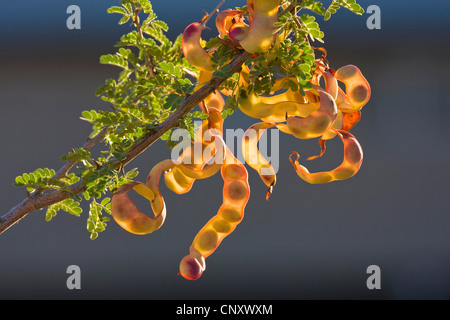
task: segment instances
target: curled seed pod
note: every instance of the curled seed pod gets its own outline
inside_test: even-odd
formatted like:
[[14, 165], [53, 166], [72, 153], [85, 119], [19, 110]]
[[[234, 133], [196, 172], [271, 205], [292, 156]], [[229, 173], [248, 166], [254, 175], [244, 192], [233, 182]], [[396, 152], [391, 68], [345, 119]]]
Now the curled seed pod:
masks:
[[268, 200], [270, 195], [271, 194], [276, 183], [276, 175], [274, 170], [272, 166], [261, 154], [258, 149], [257, 145], [260, 138], [265, 131], [270, 128], [275, 127], [275, 124], [271, 123], [261, 122], [262, 123], [257, 123], [249, 127], [246, 131], [243, 136], [242, 143], [242, 153], [244, 157], [246, 163], [255, 170], [257, 171], [262, 180], [268, 188], [266, 195], [266, 200]]
[[343, 112], [353, 112], [352, 110], [354, 109], [349, 100], [347, 96], [344, 91], [340, 88], [338, 88], [338, 95], [336, 99], [337, 108]]
[[[188, 177], [192, 179], [202, 179], [209, 178], [220, 170], [222, 166], [223, 162], [224, 155], [226, 151], [226, 147], [225, 143], [220, 135], [218, 135], [215, 131], [210, 134], [214, 136], [214, 142], [215, 146], [213, 147], [215, 151], [214, 159], [211, 163], [207, 165], [202, 168], [193, 168], [192, 166], [186, 165], [182, 163], [175, 166], [184, 174], [184, 176]], [[207, 147], [211, 148], [211, 144]]]
[[[132, 182], [121, 186], [113, 195], [111, 201], [111, 214], [116, 222], [124, 229], [132, 233], [141, 235], [150, 233], [160, 228], [164, 222], [166, 215], [166, 208], [164, 200], [158, 188], [160, 175], [163, 171], [168, 170], [175, 165], [171, 160], [164, 160], [156, 165], [152, 170], [146, 184], [138, 182]], [[141, 212], [130, 198], [128, 194], [132, 189], [142, 196], [149, 200], [155, 217], [153, 218]]]
[[244, 210], [249, 198], [250, 192], [248, 181], [248, 176], [246, 168], [235, 158], [228, 148], [221, 171], [222, 177], [224, 181], [223, 196], [223, 203], [216, 216], [211, 219], [197, 234], [190, 248], [190, 254], [184, 257], [180, 264], [180, 274], [185, 278], [191, 280], [199, 279], [205, 269], [204, 259], [213, 253], [225, 237], [233, 232], [238, 223], [242, 220], [244, 214]]
[[[299, 155], [297, 152], [292, 152], [289, 158], [298, 176], [305, 181], [311, 184], [321, 184], [333, 181], [347, 179], [355, 175], [360, 169], [363, 159], [363, 154], [361, 146], [354, 136], [348, 132], [343, 130], [336, 130], [344, 145], [344, 158], [342, 163], [336, 168], [327, 172], [310, 173], [306, 168], [298, 163]], [[292, 160], [292, 155], [296, 155], [296, 160]]]
[[333, 99], [336, 100], [338, 95], [338, 88], [339, 88], [337, 79], [335, 77], [330, 71], [324, 71], [322, 72], [325, 85], [325, 91], [332, 96]]
[[288, 90], [284, 93], [268, 97], [258, 96], [253, 93], [249, 94], [245, 92], [241, 95], [238, 107], [245, 114], [251, 117], [263, 120], [265, 122], [276, 122], [285, 121], [287, 113], [290, 116], [295, 116], [306, 117], [319, 108], [319, 104], [305, 103], [304, 99], [298, 101], [286, 100], [291, 98], [295, 98], [293, 92]]
[[241, 23], [236, 23], [231, 26], [228, 34], [231, 40], [238, 41], [238, 42], [244, 39], [248, 36], [249, 31], [249, 27], [245, 23], [239, 22]]
[[111, 202], [111, 213], [114, 219], [121, 227], [129, 232], [136, 234], [148, 234], [158, 229], [164, 222], [166, 214], [165, 206], [158, 208], [154, 218], [148, 216], [140, 211], [129, 197], [128, 193], [133, 190], [146, 198], [150, 201], [156, 197], [151, 190], [144, 184], [139, 182], [133, 182], [121, 186], [113, 196]]
[[226, 36], [229, 36], [229, 31], [232, 26], [237, 23], [243, 23], [243, 14], [246, 12], [241, 11], [228, 9], [217, 13], [216, 20], [216, 26], [219, 33], [219, 37], [224, 40]]
[[360, 120], [361, 116], [361, 112], [362, 111], [358, 110], [351, 113], [343, 113], [342, 129], [346, 131], [350, 131], [356, 123]]
[[278, 16], [277, 16], [280, 0], [248, 0], [247, 5], [250, 16], [250, 24], [248, 30], [247, 36], [240, 41], [239, 42], [240, 46], [246, 51], [250, 53], [260, 53], [267, 52], [268, 50], [276, 40], [276, 34], [274, 34], [274, 23], [278, 21]]
[[[223, 98], [219, 101], [220, 98], [214, 97], [216, 98], [211, 98], [211, 104], [206, 104], [206, 108], [208, 111], [208, 119], [204, 120], [201, 127], [197, 132], [194, 144], [187, 148], [179, 158], [178, 157], [177, 163], [183, 163], [193, 168], [198, 169], [203, 168], [208, 161], [213, 157], [215, 151], [212, 147], [214, 144], [212, 139], [205, 139], [205, 136], [208, 130], [217, 130], [222, 133], [223, 119], [219, 110], [208, 106], [220, 103], [218, 106], [222, 109], [224, 104]], [[179, 194], [183, 194], [190, 191], [195, 181], [195, 179], [186, 175], [179, 167], [174, 167], [173, 169], [165, 173], [164, 177], [166, 186], [175, 193]]]
[[[348, 99], [348, 102], [351, 106], [351, 108], [347, 110], [341, 110], [347, 112], [353, 112], [359, 110], [369, 101], [371, 93], [371, 89], [369, 83], [362, 74], [359, 68], [353, 65], [348, 65], [338, 69], [335, 73], [336, 79], [344, 83], [346, 87], [346, 95]], [[345, 100], [345, 95], [342, 91], [340, 98]]]
[[346, 129], [344, 128], [343, 127], [343, 118], [344, 120], [343, 113], [339, 110], [338, 109], [336, 118], [331, 127], [329, 131], [328, 129], [321, 137], [318, 142], [321, 149], [320, 153], [317, 155], [308, 157], [307, 160], [313, 160], [317, 158], [322, 157], [326, 151], [326, 141], [333, 139], [337, 134], [337, 130]]
[[185, 57], [192, 65], [200, 69], [208, 71], [214, 71], [213, 63], [211, 57], [201, 45], [200, 43], [202, 30], [205, 28], [200, 22], [196, 22], [189, 25], [184, 31], [182, 37], [182, 50]]
[[319, 91], [320, 101], [320, 107], [305, 118], [287, 117], [286, 125], [291, 134], [300, 139], [308, 139], [318, 137], [324, 134], [331, 127], [337, 116], [337, 107], [335, 101], [329, 94], [324, 91]]

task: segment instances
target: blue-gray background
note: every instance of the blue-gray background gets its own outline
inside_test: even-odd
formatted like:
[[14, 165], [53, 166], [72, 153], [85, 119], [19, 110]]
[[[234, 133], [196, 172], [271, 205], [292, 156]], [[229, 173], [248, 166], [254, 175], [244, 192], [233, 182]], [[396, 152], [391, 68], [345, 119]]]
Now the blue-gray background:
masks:
[[[178, 197], [162, 186], [168, 209], [165, 226], [150, 236], [134, 236], [122, 230], [112, 220], [97, 240], [91, 241], [86, 230], [86, 211], [78, 218], [61, 213], [50, 223], [44, 221], [44, 211], [34, 212], [0, 236], [0, 299], [366, 299], [449, 299], [450, 293], [449, 128], [449, 34], [449, 1], [359, 1], [364, 8], [376, 3], [381, 9], [381, 30], [370, 30], [365, 26], [369, 15], [357, 16], [342, 9], [327, 22], [320, 20], [330, 63], [335, 69], [346, 64], [358, 65], [372, 85], [372, 99], [364, 109], [362, 119], [353, 132], [363, 146], [365, 160], [358, 175], [347, 181], [317, 186], [306, 184], [296, 176], [288, 160], [289, 151], [296, 150], [306, 157], [319, 151], [315, 141], [301, 141], [281, 134], [279, 182], [268, 204], [264, 199], [265, 188], [256, 174], [249, 170], [252, 193], [243, 221], [207, 261], [207, 270], [199, 281], [191, 282], [177, 276], [179, 260], [185, 255], [197, 231], [215, 214], [221, 199], [221, 180], [219, 175], [206, 181], [198, 181], [190, 193]], [[106, 9], [119, 1], [0, 0], [0, 91], [2, 144], [0, 155], [0, 210], [2, 215], [25, 197], [25, 192], [12, 186], [15, 176], [41, 167], [60, 168], [60, 155], [82, 145], [91, 128], [78, 118], [83, 110], [107, 108], [93, 93], [105, 79], [118, 76], [118, 69], [98, 64], [99, 55], [115, 52], [113, 46], [128, 27], [117, 25], [118, 15], [107, 15]], [[160, 18], [169, 24], [171, 38], [181, 33], [186, 25], [201, 18], [204, 10], [212, 10], [217, 1], [154, 0], [152, 5]], [[170, 155], [163, 143], [157, 143], [129, 166], [140, 168], [142, 181], [153, 165]], [[313, 171], [331, 169], [341, 162], [342, 153], [340, 141], [329, 142], [326, 156], [307, 165]], [[73, 264], [81, 267], [82, 290], [66, 289], [66, 267]], [[81, 7], [81, 30], [68, 30], [66, 9], [71, 3]], [[366, 289], [367, 267], [374, 264], [381, 268], [381, 290]], [[227, 128], [246, 128], [256, 121], [237, 113], [225, 123]], [[245, 4], [243, 0], [227, 0], [225, 7]]]

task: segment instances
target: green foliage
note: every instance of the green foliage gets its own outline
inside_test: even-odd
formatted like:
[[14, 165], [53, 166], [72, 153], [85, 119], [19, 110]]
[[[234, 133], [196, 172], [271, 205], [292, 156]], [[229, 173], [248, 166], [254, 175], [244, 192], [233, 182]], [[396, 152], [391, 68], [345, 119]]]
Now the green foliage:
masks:
[[324, 20], [329, 20], [332, 14], [336, 13], [337, 10], [341, 7], [345, 8], [356, 14], [360, 15], [364, 13], [364, 9], [358, 4], [357, 5], [356, 0], [333, 0], [331, 4], [329, 6], [324, 15]]
[[[133, 180], [138, 174], [137, 169], [125, 170], [122, 162], [126, 160], [128, 152], [149, 132], [167, 119], [179, 106], [185, 97], [193, 93], [199, 83], [195, 80], [198, 70], [187, 62], [182, 53], [181, 35], [172, 40], [167, 37], [168, 25], [157, 17], [149, 0], [121, 0], [121, 5], [111, 6], [106, 12], [118, 15], [118, 25], [132, 25], [134, 29], [121, 36], [116, 45], [116, 51], [101, 55], [99, 63], [118, 69], [117, 78], [107, 79], [95, 92], [100, 99], [108, 104], [107, 110], [92, 109], [83, 111], [80, 118], [91, 126], [91, 138], [102, 132], [103, 151], [95, 152], [78, 148], [60, 157], [62, 161], [75, 165], [63, 177], [55, 176], [55, 170], [43, 168], [16, 177], [14, 185], [25, 188], [27, 193], [44, 192], [48, 190], [62, 190], [70, 193], [70, 198], [49, 206], [44, 219], [50, 221], [60, 210], [79, 217], [82, 212], [81, 197], [71, 193], [71, 186], [78, 182], [84, 187], [84, 200], [89, 203], [89, 214], [87, 218], [87, 228], [91, 239], [97, 238], [99, 233], [105, 230], [111, 211], [110, 196], [122, 185]], [[311, 87], [310, 80], [315, 67], [315, 53], [309, 42], [323, 42], [324, 35], [314, 15], [323, 16], [326, 21], [341, 7], [362, 15], [363, 9], [353, 0], [332, 0], [328, 6], [317, 0], [291, 0], [290, 4], [294, 5], [295, 11], [284, 11], [275, 25], [275, 32], [282, 36], [282, 40], [266, 54], [253, 55], [245, 62], [250, 69], [250, 86], [242, 91], [240, 74], [231, 72], [230, 62], [240, 50], [226, 44], [217, 37], [207, 41], [205, 47], [212, 50], [212, 61], [217, 68], [212, 75], [226, 80], [220, 88], [234, 93], [227, 97], [222, 114], [223, 118], [233, 115], [238, 105], [240, 95], [252, 91], [258, 94], [270, 94], [275, 81], [280, 77], [291, 76], [298, 80], [285, 82], [287, 86], [302, 93]], [[197, 109], [179, 120], [178, 127], [187, 129], [193, 140], [199, 123], [208, 116]], [[178, 142], [171, 139], [173, 130], [168, 130], [161, 137], [170, 149]], [[244, 6], [238, 10], [246, 11], [248, 7]]]
[[79, 202], [70, 198], [62, 201], [49, 206], [47, 209], [45, 217], [46, 221], [50, 221], [53, 217], [55, 217], [59, 210], [65, 211], [66, 212], [72, 215], [79, 217], [83, 210], [82, 209]]
[[105, 197], [100, 203], [94, 200], [91, 202], [89, 210], [89, 216], [87, 222], [87, 229], [90, 234], [90, 239], [93, 240], [97, 238], [99, 233], [105, 230], [107, 223], [110, 219], [109, 217], [103, 215], [103, 213], [111, 214], [111, 205], [109, 197]]
[[42, 189], [53, 189], [64, 190], [70, 192], [69, 186], [74, 183], [78, 182], [79, 178], [73, 173], [69, 174], [62, 178], [58, 179], [53, 178], [56, 172], [52, 169], [44, 168], [40, 168], [32, 172], [21, 175], [16, 177], [14, 185], [18, 187], [25, 187], [29, 193]]

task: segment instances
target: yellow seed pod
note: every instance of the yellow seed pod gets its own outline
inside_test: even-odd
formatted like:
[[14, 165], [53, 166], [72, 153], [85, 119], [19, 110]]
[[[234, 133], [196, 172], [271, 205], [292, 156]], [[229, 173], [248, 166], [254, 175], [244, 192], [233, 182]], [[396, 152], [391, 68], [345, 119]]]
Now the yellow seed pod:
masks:
[[331, 95], [330, 95], [324, 91], [319, 91], [320, 101], [320, 107], [305, 118], [288, 117], [286, 123], [291, 134], [300, 139], [309, 139], [318, 137], [324, 134], [331, 126], [335, 120], [337, 115], [337, 107], [335, 102]]
[[[170, 160], [164, 160], [157, 164], [151, 171], [146, 184], [138, 182], [131, 182], [120, 187], [113, 195], [111, 201], [111, 214], [116, 222], [124, 229], [132, 233], [141, 235], [150, 233], [160, 228], [164, 222], [166, 215], [166, 208], [164, 200], [159, 190], [159, 180], [163, 171], [171, 169], [175, 164]], [[128, 194], [132, 189], [142, 196], [149, 200], [155, 217], [150, 217], [141, 212], [130, 198]]]
[[266, 53], [276, 40], [276, 34], [273, 33], [275, 29], [273, 25], [278, 21], [278, 8], [280, 4], [280, 0], [248, 0], [247, 5], [250, 16], [250, 23], [246, 37], [239, 41], [240, 46], [246, 51], [250, 53]]
[[184, 31], [182, 37], [182, 50], [185, 57], [194, 67], [208, 71], [214, 71], [213, 63], [211, 57], [201, 45], [201, 33], [205, 27], [199, 22], [196, 22], [189, 25]]
[[205, 269], [205, 264], [199, 262], [205, 259], [215, 251], [225, 237], [234, 231], [235, 227], [242, 219], [244, 214], [244, 210], [249, 198], [250, 191], [248, 181], [248, 174], [246, 168], [233, 155], [227, 148], [224, 157], [224, 162], [221, 171], [222, 177], [224, 181], [223, 194], [223, 203], [219, 209], [218, 213], [200, 230], [194, 239], [190, 249], [190, 254], [184, 258], [180, 264], [180, 274], [185, 278], [191, 280], [198, 279]]
[[359, 68], [353, 65], [348, 65], [338, 69], [335, 73], [336, 79], [344, 83], [346, 88], [346, 96], [342, 91], [340, 97], [343, 101], [348, 100], [348, 102], [351, 106], [351, 108], [345, 110], [345, 112], [352, 112], [360, 110], [369, 100], [371, 95], [371, 90], [370, 86], [368, 82], [362, 74]]
[[245, 114], [251, 117], [263, 120], [265, 122], [280, 122], [286, 120], [286, 114], [289, 116], [293, 116], [306, 117], [319, 108], [320, 104], [305, 103], [303, 98], [301, 101], [290, 101], [286, 99], [293, 97], [291, 92], [288, 91], [279, 95], [275, 95], [268, 97], [258, 96], [253, 93], [248, 94], [246, 93], [240, 97], [238, 108]]
[[[306, 168], [298, 163], [299, 157], [297, 152], [292, 152], [289, 158], [298, 176], [305, 181], [311, 184], [320, 184], [338, 180], [345, 180], [355, 175], [360, 169], [363, 159], [363, 154], [361, 146], [354, 136], [345, 130], [336, 130], [344, 145], [344, 158], [342, 163], [336, 168], [327, 172], [310, 173]], [[291, 159], [292, 155], [296, 155], [296, 160]]]
[[276, 175], [274, 170], [272, 166], [261, 154], [258, 149], [257, 145], [260, 138], [265, 131], [270, 128], [275, 127], [274, 123], [261, 122], [253, 125], [249, 127], [243, 136], [242, 143], [242, 153], [244, 157], [246, 163], [251, 167], [258, 173], [262, 180], [268, 188], [268, 192], [266, 194], [266, 199], [267, 201], [276, 183]]
[[[194, 144], [185, 150], [182, 155], [178, 158], [177, 163], [181, 163], [185, 164], [185, 171], [190, 168], [195, 169], [202, 169], [209, 160], [214, 156], [215, 150], [211, 145], [214, 146], [213, 140], [209, 139], [205, 141], [205, 135], [208, 130], [215, 130], [222, 132], [223, 120], [219, 109], [212, 108], [207, 108], [209, 112], [208, 115], [208, 119], [204, 120], [201, 127], [197, 132]], [[190, 191], [195, 181], [194, 177], [186, 175], [186, 172], [183, 173], [182, 168], [177, 166], [165, 173], [164, 177], [166, 186], [175, 193], [179, 194], [183, 194]], [[224, 103], [222, 98], [223, 104], [217, 105], [221, 108], [223, 108]], [[210, 173], [214, 171], [214, 168], [209, 168]], [[213, 98], [216, 103], [218, 98]], [[191, 173], [195, 175], [195, 170]], [[211, 152], [206, 152], [206, 150], [210, 150]]]

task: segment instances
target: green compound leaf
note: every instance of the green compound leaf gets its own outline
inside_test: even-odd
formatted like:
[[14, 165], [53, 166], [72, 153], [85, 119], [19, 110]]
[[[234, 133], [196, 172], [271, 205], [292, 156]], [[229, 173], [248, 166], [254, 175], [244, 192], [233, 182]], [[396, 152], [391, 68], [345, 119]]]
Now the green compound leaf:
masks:
[[333, 0], [332, 2], [326, 11], [324, 15], [324, 19], [325, 21], [329, 20], [332, 14], [336, 13], [339, 8], [342, 7], [347, 9], [356, 14], [360, 15], [364, 13], [364, 9], [358, 4], [357, 5], [356, 0]]
[[106, 64], [117, 66], [126, 69], [128, 68], [128, 62], [122, 56], [118, 55], [107, 54], [100, 57], [100, 63], [105, 64]]
[[82, 209], [79, 202], [70, 198], [65, 200], [64, 200], [55, 204], [51, 205], [47, 208], [45, 220], [50, 222], [52, 218], [54, 218], [59, 211], [63, 211], [75, 216], [79, 217], [83, 210]]

